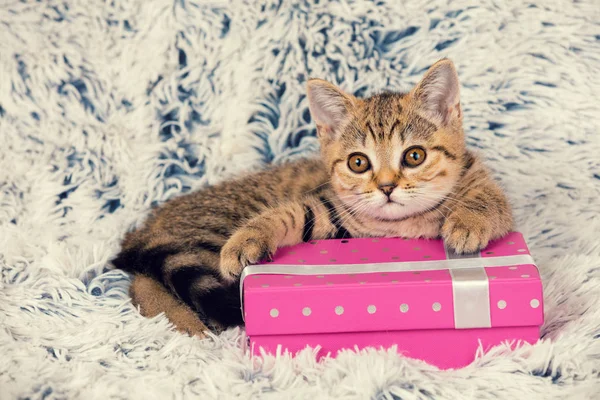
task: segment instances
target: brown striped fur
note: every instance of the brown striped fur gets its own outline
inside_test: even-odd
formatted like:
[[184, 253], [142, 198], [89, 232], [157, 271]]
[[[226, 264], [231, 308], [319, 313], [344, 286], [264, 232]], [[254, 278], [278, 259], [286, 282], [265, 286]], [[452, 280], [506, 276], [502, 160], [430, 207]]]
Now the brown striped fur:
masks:
[[[296, 161], [245, 176], [171, 200], [153, 213], [142, 228], [126, 235], [120, 255], [114, 260], [116, 266], [135, 273], [131, 288], [132, 298], [145, 316], [152, 316], [164, 311], [179, 330], [200, 335], [205, 328], [201, 319], [214, 329], [241, 324], [237, 284], [242, 267], [270, 256], [279, 247], [315, 239], [371, 236], [442, 237], [458, 252], [471, 252], [485, 246], [490, 240], [506, 234], [512, 228], [512, 217], [508, 202], [481, 162], [465, 148], [456, 72], [450, 60], [442, 60], [432, 66], [421, 82], [408, 94], [384, 93], [360, 100], [321, 80], [310, 80], [308, 86], [309, 104], [321, 144], [321, 158]], [[370, 169], [362, 173], [353, 172], [349, 165], [349, 156], [359, 152], [370, 160]], [[406, 150], [414, 146], [423, 148], [422, 164], [412, 167], [403, 161]]]

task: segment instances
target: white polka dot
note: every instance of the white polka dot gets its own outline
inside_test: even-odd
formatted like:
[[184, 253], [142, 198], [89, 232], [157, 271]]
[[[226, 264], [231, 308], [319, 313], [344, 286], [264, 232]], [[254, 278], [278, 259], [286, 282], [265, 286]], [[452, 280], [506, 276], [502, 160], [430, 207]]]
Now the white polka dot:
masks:
[[440, 303], [438, 302], [434, 302], [436, 303], [433, 303], [432, 307], [433, 311], [438, 312], [440, 311], [442, 307]]
[[376, 306], [374, 305], [369, 305], [367, 308], [368, 313], [370, 314], [374, 314], [376, 311]]
[[521, 252], [525, 252], [528, 250], [524, 249], [519, 249], [516, 251]]
[[519, 268], [515, 266], [512, 266], [508, 268], [511, 270], [516, 270]]
[[524, 274], [520, 276], [523, 278], [528, 278], [531, 276], [527, 274]]
[[303, 307], [302, 314], [305, 316], [310, 316], [312, 312], [311, 308], [307, 307], [305, 307], [304, 309]]
[[302, 286], [302, 284], [300, 283], [295, 283], [294, 286]]
[[273, 318], [277, 318], [279, 316], [279, 312], [278, 309], [274, 308], [270, 310], [270, 316]]
[[540, 305], [540, 301], [537, 299], [532, 299], [530, 302], [530, 306], [535, 309], [536, 307], [537, 309]]
[[333, 283], [332, 282], [328, 282], [325, 284], [329, 285], [333, 285]]
[[510, 241], [506, 243], [509, 245], [513, 245], [516, 243], [514, 241]]
[[497, 279], [497, 277], [495, 276], [489, 276], [489, 279], [492, 280]]
[[338, 315], [342, 315], [344, 312], [344, 308], [341, 306], [337, 306], [335, 309], [335, 313]]
[[429, 279], [425, 279], [425, 282], [431, 282], [431, 280]]
[[358, 283], [362, 284], [366, 284], [366, 281], [361, 281]]
[[316, 278], [320, 278], [318, 279], [324, 278], [324, 275], [317, 275]]
[[400, 310], [403, 314], [404, 313], [408, 312], [409, 308], [408, 304], [404, 303], [400, 305]]
[[322, 254], [326, 254], [329, 252], [326, 250], [321, 250], [320, 253]]
[[265, 284], [261, 285], [263, 288], [267, 288], [271, 285]]
[[500, 309], [505, 309], [507, 305], [506, 301], [502, 300], [500, 300], [499, 302], [498, 300], [497, 307]]

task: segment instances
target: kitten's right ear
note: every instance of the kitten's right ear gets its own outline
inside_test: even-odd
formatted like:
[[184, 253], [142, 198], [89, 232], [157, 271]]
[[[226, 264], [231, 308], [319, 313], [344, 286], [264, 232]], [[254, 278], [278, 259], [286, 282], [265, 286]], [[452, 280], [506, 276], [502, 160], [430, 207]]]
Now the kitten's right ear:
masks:
[[349, 113], [356, 99], [352, 96], [344, 92], [334, 85], [324, 80], [318, 79], [310, 79], [308, 82], [307, 92], [310, 112], [317, 126], [318, 133], [320, 137], [335, 135], [341, 126], [349, 117]]

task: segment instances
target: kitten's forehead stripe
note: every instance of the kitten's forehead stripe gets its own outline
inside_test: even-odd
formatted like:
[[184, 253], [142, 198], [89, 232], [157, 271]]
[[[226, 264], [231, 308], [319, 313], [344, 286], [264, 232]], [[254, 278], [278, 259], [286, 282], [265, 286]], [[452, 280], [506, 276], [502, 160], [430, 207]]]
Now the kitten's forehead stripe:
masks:
[[403, 144], [405, 143], [407, 134], [411, 134], [410, 133], [413, 129], [413, 127], [410, 122], [406, 124], [399, 130], [400, 132], [400, 137]]
[[[395, 139], [395, 135], [398, 134], [403, 143], [406, 139], [406, 126], [411, 124], [411, 114], [405, 111], [402, 102], [406, 95], [401, 93], [384, 92], [384, 93], [376, 94], [366, 99], [362, 99], [358, 107], [355, 111], [354, 118], [343, 134], [343, 142], [350, 147], [356, 144], [357, 141], [365, 148], [370, 137], [375, 145], [390, 145]], [[428, 125], [423, 124], [426, 130]]]
[[[400, 123], [400, 121], [399, 120], [395, 120], [395, 121], [390, 129], [389, 134], [390, 138], [392, 136], [395, 130], [398, 126]], [[402, 140], [403, 143], [404, 141], [404, 140], [401, 136]]]
[[378, 134], [380, 142], [383, 142], [385, 138], [385, 132], [383, 128], [383, 124], [380, 120], [379, 125], [379, 130]]
[[370, 123], [370, 122], [367, 121], [366, 126], [368, 131], [372, 138], [374, 143], [377, 143], [377, 139], [372, 127]]

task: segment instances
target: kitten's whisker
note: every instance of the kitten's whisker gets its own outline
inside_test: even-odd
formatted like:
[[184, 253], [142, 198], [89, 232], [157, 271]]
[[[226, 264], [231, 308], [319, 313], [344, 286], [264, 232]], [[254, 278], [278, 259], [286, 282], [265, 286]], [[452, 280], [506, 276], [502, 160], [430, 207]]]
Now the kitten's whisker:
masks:
[[[476, 205], [481, 206], [487, 209], [489, 209], [489, 204], [487, 204], [482, 201], [475, 199], [469, 199], [469, 203], [461, 199], [455, 198], [457, 197], [452, 197], [449, 195], [447, 195], [440, 198], [447, 200], [450, 202], [464, 206], [468, 208], [469, 206]], [[426, 197], [426, 195], [422, 195], [421, 197]]]
[[303, 194], [309, 193], [310, 192], [315, 191], [320, 188], [326, 185], [331, 183], [331, 179], [328, 179], [323, 183], [304, 192]]
[[423, 199], [428, 199], [440, 201], [438, 205], [435, 207], [443, 207], [450, 212], [454, 212], [454, 209], [445, 204], [444, 203], [448, 201], [452, 201], [453, 199], [445, 197], [435, 196], [420, 195], [418, 198]]
[[[438, 197], [445, 199], [450, 199], [458, 203], [465, 204], [463, 200], [459, 199], [456, 197], [456, 193], [452, 191], [446, 192], [448, 191], [434, 190], [419, 190], [415, 193], [422, 196], [425, 196], [436, 195], [437, 198]], [[443, 195], [441, 196], [437, 196], [437, 195], [441, 194]], [[479, 201], [474, 199], [473, 199], [475, 201]]]
[[366, 205], [366, 201], [361, 199], [352, 205], [348, 208], [344, 209], [338, 214], [340, 221], [344, 218], [349, 215], [351, 215]]
[[342, 226], [346, 223], [353, 217], [357, 218], [361, 213], [367, 209], [371, 205], [366, 201], [361, 199], [361, 201], [349, 209], [343, 211], [339, 216], [339, 221]]
[[[345, 215], [346, 214], [350, 214], [355, 211], [357, 211], [353, 208], [357, 209], [364, 205], [363, 204], [363, 200], [359, 199], [357, 203], [351, 206], [350, 209], [344, 210], [338, 216], [341, 224], [343, 225], [342, 220]], [[329, 203], [333, 205], [335, 207], [336, 204], [330, 199], [321, 199], [322, 204], [323, 203]], [[305, 224], [308, 223], [313, 223], [317, 221], [318, 215], [314, 215], [310, 220], [305, 222]], [[369, 204], [364, 204], [367, 205]]]
[[[454, 210], [449, 207], [448, 207], [442, 203], [437, 206], [445, 207], [448, 211], [448, 214], [451, 214]], [[447, 215], [445, 215], [439, 210], [435, 207], [432, 209], [435, 210], [439, 212], [443, 219], [447, 219]], [[456, 216], [460, 221], [463, 224], [465, 224], [465, 221], [461, 218], [459, 214], [456, 214]]]
[[[437, 201], [438, 203], [435, 208], [439, 207], [443, 207], [445, 209], [450, 213], [454, 211], [452, 207], [450, 207], [443, 203], [455, 201], [453, 202], [458, 203], [462, 201], [457, 199], [450, 197], [448, 192], [434, 191], [428, 191], [420, 190], [415, 193], [416, 197], [413, 199], [414, 201], [426, 199]], [[434, 193], [445, 193], [441, 196], [437, 195]]]
[[[424, 192], [435, 194], [444, 193], [445, 197], [452, 199], [457, 202], [461, 202], [462, 200], [457, 198], [458, 194], [455, 190], [452, 190], [448, 192], [444, 191], [434, 190], [427, 190]], [[486, 181], [485, 179], [481, 179], [479, 180], [471, 183], [470, 185], [471, 187], [475, 187], [481, 183], [485, 183]], [[479, 200], [475, 199], [470, 199], [470, 201], [486, 206], [488, 205]], [[418, 189], [422, 189], [424, 188], [420, 188]]]
[[[434, 211], [435, 211], [440, 214], [441, 218], [444, 219], [446, 218], [446, 215], [441, 211], [437, 208], [438, 207], [434, 205], [427, 208], [426, 208], [425, 212]], [[415, 198], [414, 200], [417, 204], [421, 205], [425, 204], [419, 200], [421, 200], [422, 199], [418, 198]], [[442, 205], [444, 204], [439, 204]]]

